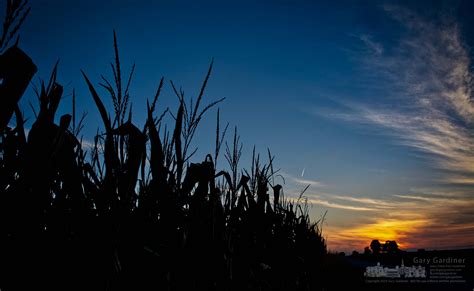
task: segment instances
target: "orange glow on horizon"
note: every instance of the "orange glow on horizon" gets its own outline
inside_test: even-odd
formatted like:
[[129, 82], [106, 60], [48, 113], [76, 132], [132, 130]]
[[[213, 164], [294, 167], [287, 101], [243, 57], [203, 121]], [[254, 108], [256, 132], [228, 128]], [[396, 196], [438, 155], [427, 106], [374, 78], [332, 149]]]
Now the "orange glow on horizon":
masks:
[[383, 243], [389, 240], [395, 240], [400, 248], [404, 249], [417, 247], [410, 242], [410, 233], [414, 233], [429, 223], [429, 220], [423, 219], [402, 220], [398, 219], [385, 219], [372, 223], [358, 226], [351, 228], [333, 228], [328, 230], [330, 234], [329, 239], [329, 245], [330, 249], [344, 249], [351, 248], [358, 251], [362, 251], [367, 246], [369, 246], [371, 241], [375, 239]]

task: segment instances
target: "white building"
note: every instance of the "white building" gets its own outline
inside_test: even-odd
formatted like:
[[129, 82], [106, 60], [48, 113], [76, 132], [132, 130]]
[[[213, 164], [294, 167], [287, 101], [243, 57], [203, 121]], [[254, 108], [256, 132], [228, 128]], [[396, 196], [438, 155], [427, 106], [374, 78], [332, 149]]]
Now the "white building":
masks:
[[395, 266], [395, 268], [384, 267], [378, 262], [376, 266], [367, 266], [364, 275], [366, 277], [375, 277], [398, 278], [426, 278], [426, 268], [420, 265], [416, 266], [404, 266], [404, 262], [402, 258], [401, 266]]

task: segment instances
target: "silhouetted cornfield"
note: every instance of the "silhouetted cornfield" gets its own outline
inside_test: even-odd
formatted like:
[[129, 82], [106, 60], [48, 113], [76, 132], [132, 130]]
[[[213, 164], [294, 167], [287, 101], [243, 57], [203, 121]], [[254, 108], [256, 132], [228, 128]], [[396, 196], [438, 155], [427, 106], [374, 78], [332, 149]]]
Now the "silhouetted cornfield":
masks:
[[[104, 132], [98, 132], [92, 145], [85, 147], [79, 136], [85, 119], [76, 117], [74, 93], [71, 114], [55, 116], [63, 94], [63, 87], [56, 82], [57, 64], [48, 82], [42, 82], [35, 91], [39, 101], [39, 108], [32, 106], [34, 114], [27, 123], [31, 125], [26, 135], [25, 119], [18, 104], [36, 71], [33, 61], [13, 42], [16, 32], [29, 11], [26, 2], [9, 0], [0, 47], [0, 191], [0, 290], [7, 290], [234, 290], [311, 290], [320, 288], [321, 257], [326, 253], [326, 246], [318, 223], [310, 223], [306, 204], [283, 198], [282, 186], [274, 183], [273, 158], [269, 151], [267, 164], [263, 164], [254, 149], [250, 169], [241, 171], [238, 167], [242, 146], [235, 129], [231, 144], [224, 143], [227, 127], [221, 132], [218, 111], [216, 132], [208, 135], [215, 140], [215, 149], [200, 163], [190, 162], [193, 156], [192, 139], [204, 114], [222, 100], [203, 106], [203, 96], [212, 68], [212, 63], [197, 98], [188, 102], [181, 91], [171, 83], [180, 108], [175, 113], [158, 108], [157, 104], [164, 81], [160, 81], [156, 94], [147, 105], [147, 122], [139, 128], [132, 120], [129, 89], [133, 73], [123, 82], [116, 38], [114, 33], [115, 61], [112, 65], [113, 81], [102, 77], [100, 85], [105, 88], [113, 102], [113, 111], [107, 110], [93, 84], [83, 71], [83, 75], [102, 119]], [[216, 164], [223, 143], [227, 170], [217, 171]], [[169, 113], [174, 123], [169, 131], [162, 119]]]

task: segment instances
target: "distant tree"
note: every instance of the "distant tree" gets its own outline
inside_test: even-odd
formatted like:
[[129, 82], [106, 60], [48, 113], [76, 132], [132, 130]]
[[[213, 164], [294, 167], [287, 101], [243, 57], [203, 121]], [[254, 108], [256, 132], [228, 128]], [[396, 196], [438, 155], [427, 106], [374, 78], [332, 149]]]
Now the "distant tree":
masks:
[[370, 247], [371, 249], [373, 254], [379, 254], [381, 251], [381, 245], [379, 241], [380, 240], [372, 240], [371, 245], [370, 243]]
[[354, 256], [354, 257], [359, 255], [359, 252], [355, 250], [352, 251], [352, 256]]
[[345, 257], [345, 252], [339, 252], [339, 254], [338, 255], [342, 257]]
[[370, 255], [372, 253], [369, 247], [367, 245], [364, 249], [364, 255]]
[[398, 253], [400, 250], [396, 241], [386, 241], [385, 245], [386, 247], [386, 252], [389, 253]]

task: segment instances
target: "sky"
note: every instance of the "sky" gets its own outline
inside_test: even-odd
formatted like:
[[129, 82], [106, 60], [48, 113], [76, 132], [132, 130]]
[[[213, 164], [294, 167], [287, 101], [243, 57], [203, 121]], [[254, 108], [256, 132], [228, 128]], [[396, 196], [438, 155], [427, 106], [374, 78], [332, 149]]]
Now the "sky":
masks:
[[[322, 228], [330, 250], [343, 251], [362, 250], [373, 239], [396, 240], [403, 249], [438, 249], [474, 247], [474, 121], [472, 48], [474, 44], [473, 4], [467, 1], [311, 1], [115, 1], [56, 1], [38, 0], [30, 2], [31, 12], [21, 30], [20, 46], [34, 61], [39, 68], [34, 83], [48, 78], [54, 63], [60, 59], [58, 80], [66, 90], [58, 115], [70, 112], [73, 88], [78, 98], [77, 110], [88, 112], [83, 137], [90, 141], [102, 123], [79, 70], [84, 70], [94, 84], [98, 85], [101, 73], [111, 78], [110, 62], [114, 61], [113, 30], [116, 30], [124, 75], [128, 74], [132, 65], [136, 67], [130, 90], [135, 124], [143, 125], [145, 119], [146, 100], [153, 97], [161, 77], [165, 77], [165, 86], [157, 110], [177, 110], [178, 104], [169, 84], [170, 79], [185, 91], [186, 95], [196, 97], [212, 58], [215, 65], [203, 100], [210, 102], [225, 97], [225, 101], [219, 105], [222, 122], [229, 122], [231, 128], [237, 127], [245, 147], [240, 167], [249, 168], [253, 145], [264, 157], [268, 147], [276, 157], [275, 163], [286, 179], [276, 178], [276, 182], [284, 185], [285, 196], [293, 199], [310, 183], [310, 188], [305, 192], [312, 218], [317, 221], [327, 211]], [[216, 110], [212, 110], [202, 123], [194, 143], [198, 150], [195, 160], [202, 161], [207, 153], [213, 152]], [[31, 87], [20, 102], [27, 117], [32, 115], [28, 102], [37, 104]], [[226, 167], [222, 157], [217, 164]], [[110, 100], [103, 99], [111, 108]]]

